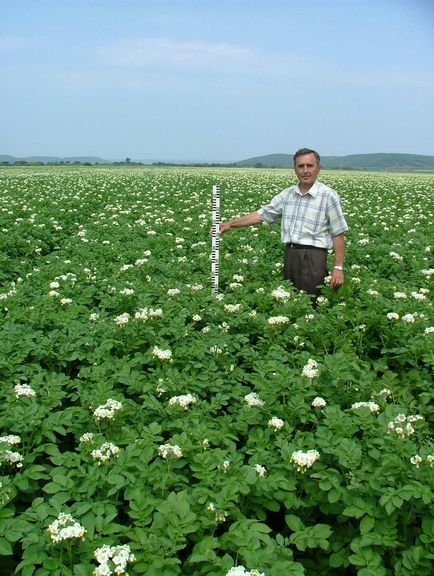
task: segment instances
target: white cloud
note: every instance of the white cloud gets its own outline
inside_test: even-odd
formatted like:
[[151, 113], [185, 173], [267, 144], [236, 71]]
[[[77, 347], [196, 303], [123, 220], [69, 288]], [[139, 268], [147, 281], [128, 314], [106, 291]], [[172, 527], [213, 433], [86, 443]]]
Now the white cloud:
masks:
[[155, 38], [145, 38], [134, 40], [127, 40], [111, 46], [104, 47], [101, 51], [102, 57], [107, 64], [119, 67], [134, 68], [142, 68], [160, 66], [198, 68], [210, 66], [228, 66], [233, 67], [252, 64], [258, 56], [254, 50], [233, 44], [227, 43], [212, 43], [199, 41], [183, 42], [178, 42], [165, 37], [157, 37]]

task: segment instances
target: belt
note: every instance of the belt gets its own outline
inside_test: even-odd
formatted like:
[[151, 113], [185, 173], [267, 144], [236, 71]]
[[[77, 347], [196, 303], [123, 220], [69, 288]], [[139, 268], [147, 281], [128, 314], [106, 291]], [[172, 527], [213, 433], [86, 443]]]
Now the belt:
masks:
[[299, 249], [312, 249], [321, 250], [326, 252], [328, 251], [327, 248], [313, 246], [311, 245], [305, 245], [293, 243], [287, 243], [286, 246], [290, 248]]

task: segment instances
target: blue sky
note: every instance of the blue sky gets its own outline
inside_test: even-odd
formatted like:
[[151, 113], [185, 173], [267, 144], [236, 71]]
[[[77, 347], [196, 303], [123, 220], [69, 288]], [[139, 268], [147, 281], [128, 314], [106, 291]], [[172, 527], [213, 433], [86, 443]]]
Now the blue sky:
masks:
[[430, 0], [311, 0], [307, 2], [288, 0], [0, 0], [1, 121], [0, 154], [73, 156], [92, 155], [108, 159], [226, 162], [272, 153], [289, 153], [303, 146], [315, 147], [323, 156], [376, 152], [396, 152], [434, 155], [434, 2]]

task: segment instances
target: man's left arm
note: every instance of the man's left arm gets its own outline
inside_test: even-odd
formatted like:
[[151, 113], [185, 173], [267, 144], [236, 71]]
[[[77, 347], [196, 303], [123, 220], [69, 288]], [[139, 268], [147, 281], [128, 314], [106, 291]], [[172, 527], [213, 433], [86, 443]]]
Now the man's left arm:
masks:
[[331, 287], [336, 288], [340, 286], [344, 283], [344, 277], [343, 268], [345, 256], [345, 238], [343, 233], [337, 235], [332, 238], [334, 254], [334, 265], [331, 276]]

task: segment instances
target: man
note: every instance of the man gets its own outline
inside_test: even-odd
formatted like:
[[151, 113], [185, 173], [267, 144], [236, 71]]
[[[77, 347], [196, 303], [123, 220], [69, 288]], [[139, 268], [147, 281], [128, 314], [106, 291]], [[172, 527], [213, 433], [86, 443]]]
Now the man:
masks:
[[319, 154], [313, 150], [304, 147], [294, 154], [294, 170], [298, 179], [298, 184], [285, 189], [275, 196], [270, 203], [251, 213], [220, 224], [219, 231], [221, 235], [232, 228], [254, 225], [264, 222], [270, 224], [281, 219], [281, 240], [286, 245], [284, 259], [284, 276], [293, 283], [295, 287], [317, 297], [327, 274], [327, 250], [333, 248], [334, 254], [334, 264], [331, 275], [330, 285], [335, 289], [344, 283], [343, 267], [345, 252], [345, 241], [344, 234], [348, 229], [342, 210], [339, 196], [336, 191], [317, 180], [321, 167]]

